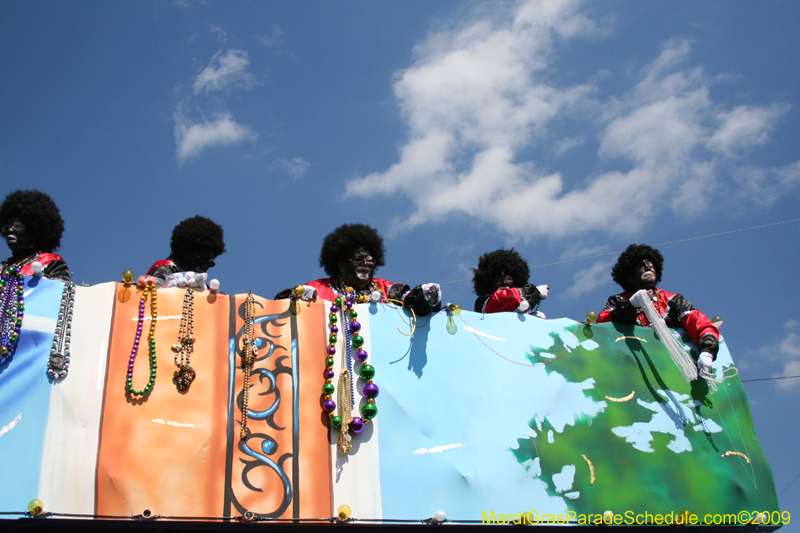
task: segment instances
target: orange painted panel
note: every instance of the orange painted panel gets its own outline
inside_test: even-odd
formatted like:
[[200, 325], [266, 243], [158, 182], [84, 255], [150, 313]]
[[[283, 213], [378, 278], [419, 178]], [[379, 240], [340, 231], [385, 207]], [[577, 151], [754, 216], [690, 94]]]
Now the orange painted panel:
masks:
[[303, 431], [300, 446], [300, 455], [303, 461], [299, 466], [301, 488], [299, 501], [303, 516], [322, 517], [334, 515], [331, 473], [331, 449], [329, 445], [328, 415], [322, 411], [321, 396], [325, 380], [323, 375], [328, 341], [327, 319], [324, 304], [318, 303], [302, 307], [298, 322], [298, 333], [301, 351], [300, 364], [302, 379], [300, 385], [300, 418]]
[[[218, 297], [206, 292], [195, 293], [193, 318], [195, 343], [190, 363], [198, 375], [187, 392], [179, 392], [172, 379], [175, 368], [172, 346], [177, 340], [185, 291], [181, 289], [157, 290], [158, 319], [155, 333], [157, 365], [156, 381], [152, 391], [143, 398], [132, 398], [125, 390], [126, 373], [137, 326], [138, 307], [142, 291], [134, 286], [129, 289], [118, 283], [112, 325], [98, 457], [96, 509], [99, 515], [123, 515], [138, 514], [147, 507], [157, 514], [176, 516], [212, 516], [220, 514], [225, 482], [224, 459], [226, 450], [228, 350], [230, 304], [228, 296]], [[133, 377], [133, 388], [143, 390], [149, 375], [147, 336], [150, 313], [148, 300], [145, 311], [145, 320]]]
[[[331, 515], [330, 463], [327, 430], [319, 405], [323, 376], [326, 339], [324, 305], [303, 305], [299, 316], [288, 313], [289, 302], [270, 301], [256, 297], [256, 337], [261, 344], [251, 379], [249, 437], [243, 442], [239, 437], [243, 383], [240, 357], [244, 295], [215, 297], [207, 292], [195, 293], [193, 320], [195, 341], [191, 364], [198, 374], [188, 391], [179, 393], [172, 379], [175, 366], [171, 345], [177, 341], [185, 290], [164, 288], [157, 293], [159, 319], [156, 328], [157, 378], [153, 390], [143, 398], [132, 398], [125, 391], [126, 372], [136, 330], [141, 290], [118, 284], [109, 347], [97, 473], [96, 512], [100, 515], [136, 515], [146, 508], [165, 516], [203, 517], [238, 516], [249, 510], [268, 517], [319, 517]], [[147, 383], [149, 369], [146, 337], [150, 322], [149, 301], [132, 384], [139, 390]]]

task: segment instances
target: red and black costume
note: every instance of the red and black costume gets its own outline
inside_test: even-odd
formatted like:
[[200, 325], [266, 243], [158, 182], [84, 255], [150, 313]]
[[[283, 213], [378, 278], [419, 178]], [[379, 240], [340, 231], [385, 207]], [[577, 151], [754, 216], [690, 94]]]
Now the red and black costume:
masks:
[[[371, 285], [363, 289], [355, 289], [356, 296], [363, 296], [370, 297], [373, 290], [378, 289], [383, 295], [382, 299], [394, 300], [403, 302], [403, 307], [413, 310], [417, 316], [426, 316], [441, 309], [441, 304], [438, 289], [425, 298], [425, 286], [418, 286], [412, 289], [407, 284], [393, 283], [381, 278], [373, 278]], [[317, 290], [317, 296], [327, 301], [332, 301], [344, 295], [344, 284], [340, 279], [331, 277], [315, 280], [304, 284]], [[274, 300], [286, 299], [292, 297], [292, 289], [286, 289], [275, 296]]]
[[[293, 289], [283, 290], [275, 296], [275, 300], [299, 297], [306, 301], [314, 298], [312, 293], [316, 290], [316, 296], [328, 301], [332, 301], [345, 295], [345, 289], [350, 287], [354, 290], [357, 302], [368, 302], [372, 300], [372, 294], [376, 291], [381, 291], [381, 301], [388, 299], [402, 302], [403, 307], [413, 310], [415, 314], [423, 316], [441, 310], [441, 290], [439, 285], [431, 283], [418, 286], [412, 289], [406, 284], [391, 283], [385, 279], [372, 277], [377, 268], [385, 265], [385, 250], [382, 238], [375, 228], [362, 224], [342, 224], [324, 238], [319, 263], [329, 277], [305, 283], [306, 291], [302, 296], [293, 294]], [[354, 285], [365, 285], [361, 289]]]
[[[305, 284], [317, 290], [317, 295], [324, 300], [329, 301], [333, 301], [337, 298], [342, 296], [342, 294], [337, 294], [333, 289], [337, 287], [335, 278], [326, 278], [312, 281]], [[373, 278], [372, 282], [378, 290], [380, 290], [386, 298], [399, 300], [401, 295], [397, 289], [391, 289], [401, 284], [394, 284], [385, 279], [377, 278]], [[369, 296], [372, 291], [372, 287], [361, 290], [356, 290], [356, 296], [363, 294]], [[405, 289], [408, 290], [407, 284]], [[282, 299], [277, 297], [275, 299]]]
[[534, 309], [537, 304], [541, 301], [541, 294], [537, 288], [531, 284], [527, 284], [522, 287], [503, 288], [497, 289], [493, 294], [483, 294], [478, 297], [475, 302], [474, 311], [480, 313], [514, 312], [518, 311], [519, 307], [523, 300], [527, 301], [529, 305], [529, 309]]
[[23, 276], [33, 276], [34, 274], [31, 264], [37, 260], [43, 266], [42, 277], [63, 282], [71, 282], [71, 277], [68, 266], [62, 257], [58, 254], [40, 251], [27, 257], [20, 259], [13, 256], [0, 263], [0, 268], [13, 267], [19, 267]]
[[[515, 312], [530, 312], [544, 319], [544, 314], [533, 312], [539, 303], [548, 296], [544, 285], [536, 286], [529, 283], [530, 271], [527, 261], [513, 248], [508, 250], [500, 249], [482, 254], [478, 261], [477, 267], [473, 269], [473, 290], [478, 296], [475, 302], [474, 311], [480, 313]], [[519, 309], [522, 302], [527, 302], [527, 309]]]
[[173, 260], [168, 258], [169, 259], [160, 260], [153, 264], [145, 275], [154, 277], [163, 284], [165, 284], [169, 275], [175, 273], [183, 271], [175, 263]]
[[20, 268], [22, 275], [29, 276], [34, 275], [32, 263], [38, 261], [42, 266], [42, 277], [63, 282], [71, 282], [71, 276], [66, 263], [61, 256], [52, 252], [59, 248], [64, 229], [64, 223], [57, 206], [51, 197], [45, 193], [35, 190], [18, 190], [7, 195], [0, 205], [0, 222], [3, 226], [2, 235], [13, 255], [1, 264], [3, 268]]
[[[704, 314], [692, 306], [681, 294], [668, 292], [654, 287], [655, 298], [653, 304], [659, 315], [663, 317], [667, 326], [671, 328], [682, 326], [686, 329], [701, 352], [708, 351], [715, 359], [718, 349], [719, 331]], [[650, 327], [650, 323], [644, 313], [633, 307], [629, 301], [632, 293], [626, 291], [619, 294], [610, 296], [598, 318], [597, 322], [621, 322]]]

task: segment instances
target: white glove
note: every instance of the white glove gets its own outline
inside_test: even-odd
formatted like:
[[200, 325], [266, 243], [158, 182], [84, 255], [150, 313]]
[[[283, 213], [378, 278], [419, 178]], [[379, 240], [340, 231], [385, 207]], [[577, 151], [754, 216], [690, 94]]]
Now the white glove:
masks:
[[709, 375], [713, 373], [713, 357], [711, 353], [705, 351], [700, 353], [697, 363], [699, 370]]
[[521, 313], [525, 313], [530, 309], [530, 305], [528, 301], [524, 299], [520, 302], [520, 303], [517, 309], [517, 312]]
[[541, 296], [542, 301], [543, 300], [547, 298], [549, 294], [549, 289], [548, 285], [539, 285], [541, 286], [536, 286], [536, 288], [539, 292]]
[[547, 318], [545, 314], [540, 311], [535, 311], [530, 314], [538, 318], [545, 319]]
[[422, 284], [421, 286], [423, 293], [423, 297], [431, 307], [437, 306], [441, 301], [442, 297], [442, 293], [440, 285], [435, 283], [430, 283], [426, 284]]
[[635, 307], [639, 308], [644, 307], [646, 302], [650, 297], [650, 293], [645, 289], [641, 289], [634, 293], [629, 300], [631, 304]]
[[304, 290], [304, 294], [299, 298], [303, 301], [308, 302], [315, 302], [317, 298], [318, 294], [317, 289], [311, 286], [303, 285]]
[[186, 271], [182, 272], [178, 272], [168, 275], [163, 285], [170, 288], [175, 287], [184, 287], [202, 290], [206, 288], [207, 273], [198, 273], [191, 271]]

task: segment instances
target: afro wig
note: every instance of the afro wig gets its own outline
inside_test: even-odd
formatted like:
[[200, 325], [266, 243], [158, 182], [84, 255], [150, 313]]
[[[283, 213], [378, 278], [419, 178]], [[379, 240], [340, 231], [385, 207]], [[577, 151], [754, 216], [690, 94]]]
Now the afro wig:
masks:
[[222, 227], [209, 219], [198, 215], [194, 217], [186, 219], [179, 223], [173, 230], [171, 241], [171, 249], [173, 253], [192, 252], [202, 248], [207, 248], [215, 254], [215, 258], [225, 252]]
[[11, 218], [15, 217], [19, 219], [31, 233], [38, 249], [47, 252], [52, 252], [58, 248], [64, 231], [64, 222], [57, 206], [50, 196], [37, 190], [17, 190], [7, 196], [0, 206], [0, 224], [5, 225]]
[[513, 248], [509, 250], [501, 249], [483, 254], [479, 260], [477, 268], [473, 269], [473, 284], [475, 293], [479, 295], [492, 293], [494, 289], [494, 282], [496, 277], [501, 274], [509, 275], [513, 278], [515, 286], [522, 287], [528, 283], [530, 272], [527, 262]]
[[612, 267], [611, 276], [613, 280], [625, 290], [628, 291], [632, 288], [628, 284], [628, 280], [643, 259], [651, 261], [655, 269], [657, 278], [656, 283], [660, 282], [662, 278], [662, 271], [664, 258], [658, 250], [650, 246], [643, 244], [637, 245], [632, 243], [619, 257], [616, 264]]
[[356, 250], [360, 248], [366, 249], [374, 259], [376, 268], [385, 265], [385, 250], [382, 238], [374, 228], [363, 224], [345, 224], [340, 226], [326, 236], [323, 243], [319, 259], [319, 264], [329, 276], [334, 277], [340, 275], [339, 264], [349, 259]]

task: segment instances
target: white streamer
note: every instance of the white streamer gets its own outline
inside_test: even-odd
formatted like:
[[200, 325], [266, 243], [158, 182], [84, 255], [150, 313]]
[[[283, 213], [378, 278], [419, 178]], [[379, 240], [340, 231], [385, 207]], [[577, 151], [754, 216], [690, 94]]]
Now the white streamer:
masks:
[[689, 383], [697, 378], [698, 374], [696, 366], [690, 355], [685, 351], [672, 334], [662, 318], [658, 313], [653, 305], [650, 293], [644, 289], [636, 292], [630, 299], [630, 303], [636, 307], [641, 308], [644, 312], [655, 332], [666, 348], [672, 359], [680, 371], [685, 381]]
[[[714, 394], [717, 390], [717, 384], [721, 384], [727, 379], [729, 379], [738, 375], [738, 370], [734, 367], [730, 367], [724, 371], [712, 374], [700, 369], [699, 376], [706, 380], [711, 394]], [[731, 371], [726, 374], [727, 370]]]

